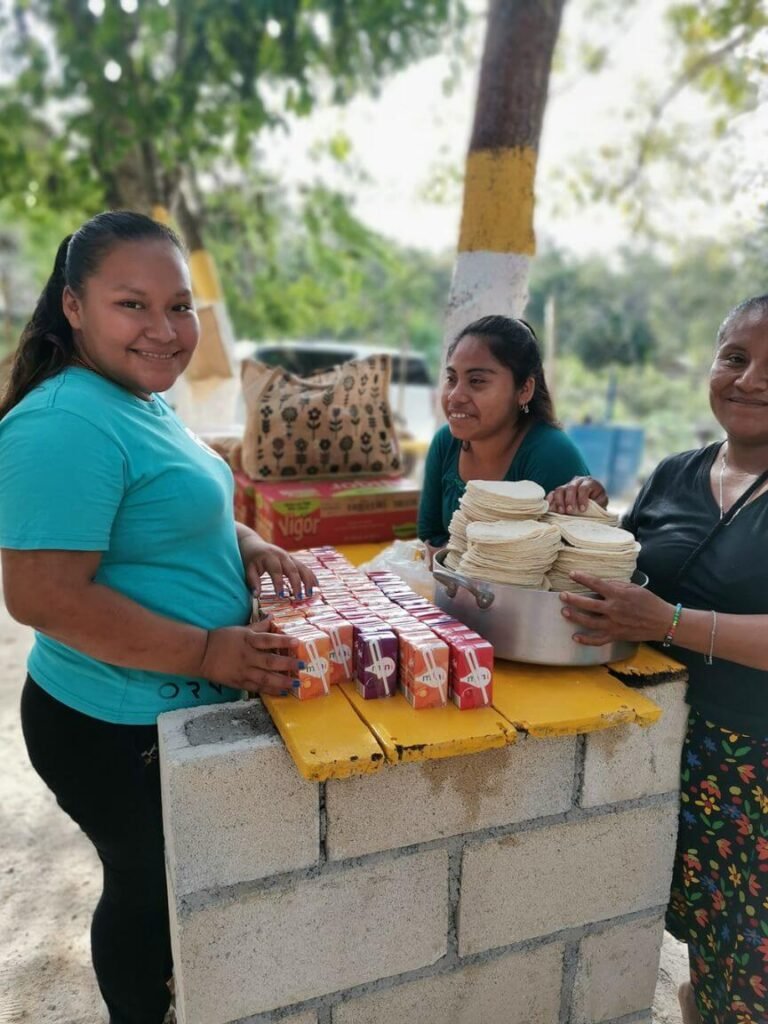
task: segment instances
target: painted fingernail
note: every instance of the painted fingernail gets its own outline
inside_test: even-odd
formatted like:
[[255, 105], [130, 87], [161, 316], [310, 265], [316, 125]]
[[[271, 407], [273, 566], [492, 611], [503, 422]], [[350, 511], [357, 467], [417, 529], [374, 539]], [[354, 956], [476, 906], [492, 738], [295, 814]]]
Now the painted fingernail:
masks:
[[290, 695], [290, 691], [288, 690], [281, 690], [280, 692], [280, 696], [286, 696]]
[[312, 586], [309, 586], [307, 589], [307, 596], [310, 596], [310, 598], [313, 594], [313, 590]]
[[278, 593], [278, 597], [282, 598], [286, 598], [288, 595], [286, 590], [285, 589], [281, 589]]
[[299, 670], [302, 670], [306, 668], [306, 664], [303, 660], [299, 660], [298, 662], [298, 666]]
[[300, 680], [296, 679], [292, 681], [292, 686], [294, 689], [299, 688], [301, 684]]

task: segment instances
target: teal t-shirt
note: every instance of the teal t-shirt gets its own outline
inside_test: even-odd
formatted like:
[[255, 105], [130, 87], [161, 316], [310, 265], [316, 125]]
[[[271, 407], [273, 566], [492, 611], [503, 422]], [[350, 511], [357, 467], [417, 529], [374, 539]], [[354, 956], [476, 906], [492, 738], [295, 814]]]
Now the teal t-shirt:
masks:
[[[0, 423], [0, 547], [26, 550], [47, 549], [103, 552], [95, 580], [161, 615], [209, 629], [248, 623], [250, 604], [232, 511], [233, 481], [228, 465], [184, 426], [159, 395], [145, 401], [87, 369], [72, 367], [34, 389]], [[29, 673], [41, 687], [61, 702], [100, 720], [121, 724], [152, 724], [163, 711], [236, 699], [239, 692], [200, 679], [114, 666], [93, 658], [38, 632], [28, 662]]]
[[[440, 547], [448, 541], [450, 520], [458, 507], [466, 486], [459, 474], [460, 441], [453, 436], [447, 424], [438, 430], [431, 444], [427, 455], [418, 518], [418, 537]], [[577, 446], [561, 429], [539, 421], [529, 429], [522, 441], [504, 477], [508, 481], [532, 480], [543, 487], [546, 492], [569, 481], [574, 476], [588, 474], [588, 468]]]

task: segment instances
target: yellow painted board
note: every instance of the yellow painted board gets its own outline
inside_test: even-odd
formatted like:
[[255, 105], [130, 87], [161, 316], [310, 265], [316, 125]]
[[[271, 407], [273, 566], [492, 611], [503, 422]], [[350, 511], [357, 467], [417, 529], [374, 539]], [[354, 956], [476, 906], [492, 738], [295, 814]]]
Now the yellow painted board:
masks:
[[337, 546], [336, 550], [350, 561], [353, 565], [357, 566], [365, 563], [371, 560], [383, 551], [389, 545], [386, 543], [375, 543], [371, 544], [354, 544]]
[[447, 758], [505, 746], [517, 740], [517, 733], [493, 707], [461, 711], [452, 703], [440, 708], [413, 710], [401, 692], [390, 698], [366, 700], [358, 695], [353, 684], [341, 684], [341, 689], [359, 715], [372, 731], [383, 748], [389, 762], [400, 762]]
[[627, 677], [640, 682], [646, 677], [650, 684], [655, 681], [668, 681], [685, 678], [687, 671], [686, 667], [664, 653], [642, 643], [633, 656], [627, 659], [611, 663], [606, 667], [621, 678]]
[[602, 666], [579, 668], [526, 665], [497, 659], [495, 664], [493, 705], [511, 724], [535, 737], [561, 736], [595, 731], [627, 723], [649, 725], [659, 719], [661, 711], [657, 705], [636, 690], [631, 689], [615, 678]]
[[399, 438], [398, 442], [401, 452], [419, 457], [426, 455], [429, 448], [429, 441], [422, 438]]
[[337, 686], [333, 686], [328, 696], [305, 701], [301, 701], [292, 696], [282, 697], [262, 696], [263, 700], [301, 775], [306, 779], [317, 782], [376, 772], [386, 763], [383, 751], [371, 732], [355, 712]]

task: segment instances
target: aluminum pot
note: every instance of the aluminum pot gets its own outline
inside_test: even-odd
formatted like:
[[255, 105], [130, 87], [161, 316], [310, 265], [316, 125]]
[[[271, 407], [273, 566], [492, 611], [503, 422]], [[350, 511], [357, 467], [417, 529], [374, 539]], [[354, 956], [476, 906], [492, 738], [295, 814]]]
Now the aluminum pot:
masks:
[[[561, 613], [563, 606], [558, 593], [483, 581], [463, 575], [444, 566], [446, 551], [440, 551], [434, 556], [433, 573], [437, 584], [435, 601], [439, 607], [477, 632], [492, 643], [497, 657], [528, 663], [562, 666], [589, 666], [620, 660], [631, 656], [637, 648], [637, 643], [618, 641], [597, 647], [578, 644], [572, 638], [574, 631], [586, 632], [564, 618]], [[631, 581], [643, 587], [648, 583], [648, 577], [637, 569]]]

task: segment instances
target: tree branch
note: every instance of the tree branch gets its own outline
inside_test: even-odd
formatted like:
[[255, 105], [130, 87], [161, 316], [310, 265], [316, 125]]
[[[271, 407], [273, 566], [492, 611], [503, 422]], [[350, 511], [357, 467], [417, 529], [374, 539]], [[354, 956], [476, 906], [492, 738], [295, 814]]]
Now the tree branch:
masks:
[[696, 60], [678, 76], [652, 106], [647, 125], [639, 139], [637, 157], [634, 165], [613, 192], [614, 197], [618, 197], [635, 185], [640, 176], [649, 156], [653, 134], [666, 110], [679, 93], [709, 68], [717, 65], [729, 54], [749, 39], [753, 33], [749, 28], [743, 28], [736, 36]]

